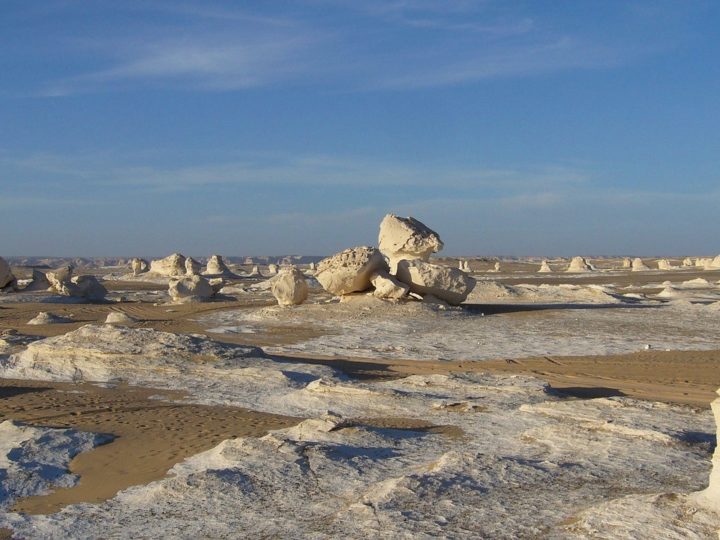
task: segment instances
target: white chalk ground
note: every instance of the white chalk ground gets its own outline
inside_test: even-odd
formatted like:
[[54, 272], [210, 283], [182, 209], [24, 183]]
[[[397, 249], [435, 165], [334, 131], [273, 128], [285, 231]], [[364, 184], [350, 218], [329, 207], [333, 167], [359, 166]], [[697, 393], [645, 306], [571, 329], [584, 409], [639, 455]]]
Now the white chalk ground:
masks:
[[[188, 390], [190, 401], [241, 406], [307, 418], [302, 424], [258, 439], [236, 438], [176, 465], [167, 479], [125, 490], [106, 503], [73, 505], [47, 517], [0, 513], [0, 527], [11, 527], [19, 537], [40, 538], [235, 538], [239, 537], [382, 538], [716, 538], [720, 517], [687, 495], [706, 487], [716, 432], [711, 412], [623, 398], [570, 400], [547, 393], [542, 382], [528, 377], [473, 374], [414, 376], [387, 382], [351, 381], [327, 367], [274, 361], [252, 348], [223, 345], [200, 337], [186, 337], [149, 330], [90, 325], [65, 335], [29, 343], [22, 352], [0, 357], [0, 377], [118, 382]], [[220, 331], [252, 332], [295, 323], [328, 328], [328, 335], [274, 350], [407, 358], [487, 358], [555, 354], [598, 354], [638, 350], [648, 343], [659, 349], [718, 348], [716, 286], [673, 285], [683, 296], [671, 301], [642, 297], [626, 305], [617, 289], [512, 289], [504, 306], [558, 302], [563, 309], [480, 315], [485, 308], [438, 310], [425, 305], [385, 306], [360, 302], [242, 310], [202, 320]], [[71, 454], [96, 445], [94, 436], [75, 432], [3, 425], [0, 448], [0, 503], [6, 509], [14, 498], [75, 480], [64, 473]], [[436, 431], [378, 428], [365, 418], [406, 418], [446, 427]], [[47, 479], [35, 463], [49, 463], [62, 473]], [[488, 295], [498, 293], [486, 291], [475, 302], [489, 306]]]
[[[486, 537], [497, 538], [709, 538], [720, 525], [720, 517], [689, 502], [686, 494], [706, 487], [715, 428], [710, 412], [622, 398], [566, 400], [547, 393], [542, 382], [529, 377], [484, 375], [414, 376], [387, 382], [352, 382], [324, 367], [277, 362], [256, 356], [257, 350], [149, 330], [90, 325], [68, 334], [31, 343], [24, 352], [0, 359], [0, 376], [69, 380], [129, 381], [149, 385], [187, 389], [195, 402], [231, 404], [307, 417], [301, 425], [263, 437], [229, 440], [174, 467], [167, 479], [125, 490], [106, 503], [73, 505], [47, 517], [0, 513], [0, 527], [11, 527], [21, 537], [43, 538], [152, 537], [205, 538], [267, 537], [360, 538]], [[68, 446], [76, 451], [89, 449], [86, 439], [47, 447], [37, 442], [42, 437], [57, 437], [57, 431], [32, 428], [32, 433], [9, 436], [1, 449], [8, 471], [28, 468], [16, 460], [17, 450], [31, 440], [64, 467], [68, 460]], [[405, 417], [455, 429], [434, 432], [373, 427], [362, 418]], [[28, 493], [14, 480], [6, 484], [6, 500]]]

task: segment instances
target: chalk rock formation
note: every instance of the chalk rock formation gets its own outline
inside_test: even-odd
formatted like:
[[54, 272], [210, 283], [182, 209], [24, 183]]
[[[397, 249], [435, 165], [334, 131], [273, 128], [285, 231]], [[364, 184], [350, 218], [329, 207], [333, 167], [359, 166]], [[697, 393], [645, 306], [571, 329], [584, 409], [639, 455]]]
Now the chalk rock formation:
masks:
[[268, 272], [270, 275], [274, 275], [278, 273], [278, 266], [275, 264], [269, 264], [268, 267]]
[[443, 300], [452, 305], [458, 305], [463, 302], [476, 284], [476, 280], [458, 269], [433, 264], [418, 260], [403, 260], [398, 263], [396, 278], [409, 286], [411, 291], [422, 296], [431, 295]]
[[593, 272], [592, 268], [585, 258], [578, 256], [572, 259], [570, 264], [566, 271], [566, 272], [571, 273], [576, 273]]
[[645, 265], [641, 258], [635, 258], [632, 262], [632, 270], [633, 272], [640, 271], [645, 271], [649, 270], [649, 266]]
[[[712, 470], [710, 475], [708, 487], [695, 495], [698, 502], [717, 513], [720, 513], [720, 443], [715, 449], [712, 460]], [[714, 416], [716, 427], [718, 440], [720, 440], [720, 396], [711, 403], [711, 408]], [[720, 389], [716, 392], [720, 395]]]
[[25, 324], [32, 325], [39, 325], [58, 324], [63, 323], [74, 322], [70, 319], [46, 312], [39, 312], [38, 315]]
[[682, 266], [685, 267], [691, 267], [695, 266], [695, 261], [691, 258], [685, 258], [682, 263]]
[[0, 256], [0, 289], [13, 286], [16, 282], [15, 278], [11, 271], [9, 264]]
[[82, 275], [71, 278], [70, 283], [64, 282], [57, 292], [61, 295], [92, 300], [100, 300], [104, 299], [108, 292], [106, 288], [99, 282], [95, 276], [89, 275]]
[[713, 259], [711, 261], [709, 265], [711, 269], [720, 269], [720, 254]]
[[140, 258], [133, 258], [130, 263], [131, 270], [134, 276], [138, 276], [139, 274], [147, 272], [149, 268], [148, 262]]
[[224, 288], [225, 284], [225, 283], [224, 279], [220, 278], [213, 278], [207, 280], [215, 294], [216, 294], [221, 291], [220, 290]]
[[622, 263], [622, 269], [631, 269], [632, 265], [632, 261], [630, 258], [626, 257], [624, 257]]
[[164, 276], [173, 277], [182, 276], [186, 274], [186, 266], [185, 268], [186, 258], [181, 254], [176, 253], [162, 259], [150, 261], [150, 272]]
[[119, 311], [111, 311], [107, 316], [105, 320], [105, 324], [124, 326], [130, 325], [138, 322], [138, 319], [128, 315], [126, 313]]
[[33, 269], [31, 282], [24, 287], [23, 291], [31, 292], [32, 291], [47, 291], [51, 286], [49, 281], [44, 273], [36, 269]]
[[220, 255], [212, 255], [209, 259], [204, 274], [207, 275], [218, 276], [233, 277], [234, 273], [227, 267]]
[[659, 270], [674, 270], [678, 268], [674, 266], [673, 266], [668, 259], [661, 259], [657, 261], [657, 265]]
[[389, 260], [391, 273], [395, 273], [398, 262], [403, 259], [428, 261], [431, 254], [443, 250], [443, 244], [438, 234], [419, 221], [411, 217], [403, 218], [388, 213], [380, 224], [379, 243], [379, 249]]
[[492, 273], [496, 273], [500, 272], [501, 268], [501, 266], [500, 262], [496, 262], [493, 268], [487, 271], [487, 272]]
[[279, 305], [298, 305], [303, 303], [308, 297], [308, 286], [303, 273], [296, 266], [286, 266], [273, 278], [271, 286], [271, 292], [278, 302]]
[[371, 283], [375, 288], [373, 295], [378, 298], [391, 299], [400, 299], [407, 295], [410, 289], [409, 285], [406, 284], [399, 281], [384, 271], [380, 271], [373, 274], [370, 279]]
[[552, 272], [552, 270], [549, 265], [547, 261], [543, 260], [545, 261], [542, 261], [541, 265], [538, 271], [540, 273], [548, 273]]
[[73, 265], [66, 265], [56, 269], [51, 272], [46, 273], [46, 278], [54, 292], [60, 293], [61, 290], [65, 284], [70, 283], [74, 269]]
[[371, 286], [371, 278], [377, 271], [388, 270], [384, 259], [379, 251], [371, 247], [362, 246], [348, 249], [322, 260], [318, 263], [315, 277], [322, 286], [329, 292], [335, 295], [341, 295], [368, 290]]
[[185, 261], [185, 273], [188, 275], [199, 275], [202, 270], [202, 265], [197, 261], [191, 257], [187, 257]]
[[215, 294], [207, 279], [201, 276], [195, 275], [190, 276], [185, 276], [181, 278], [170, 280], [168, 293], [174, 302], [179, 303], [207, 301]]
[[261, 276], [258, 265], [254, 265], [251, 270], [248, 274], [249, 277], [254, 277]]

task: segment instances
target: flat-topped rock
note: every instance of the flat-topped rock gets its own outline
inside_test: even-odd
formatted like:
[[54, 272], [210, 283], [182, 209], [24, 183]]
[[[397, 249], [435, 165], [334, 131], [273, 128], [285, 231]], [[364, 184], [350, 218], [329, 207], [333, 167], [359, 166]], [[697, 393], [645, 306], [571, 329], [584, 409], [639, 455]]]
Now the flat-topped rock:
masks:
[[175, 253], [162, 259], [150, 261], [150, 272], [163, 276], [174, 277], [186, 275], [186, 258], [181, 254]]
[[388, 259], [390, 263], [390, 272], [394, 274], [398, 263], [402, 259], [428, 261], [431, 254], [443, 250], [443, 243], [437, 233], [413, 217], [399, 217], [393, 214], [387, 214], [380, 224], [379, 241], [379, 249]]

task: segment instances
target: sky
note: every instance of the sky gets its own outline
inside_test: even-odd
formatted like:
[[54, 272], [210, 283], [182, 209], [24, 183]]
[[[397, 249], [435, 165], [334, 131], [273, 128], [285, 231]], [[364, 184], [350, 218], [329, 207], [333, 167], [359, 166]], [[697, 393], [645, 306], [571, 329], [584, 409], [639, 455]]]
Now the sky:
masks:
[[326, 255], [354, 245], [376, 245], [379, 222], [386, 213], [416, 217], [441, 234], [447, 255], [716, 255], [720, 248], [720, 3], [714, 0], [641, 1], [375, 0], [179, 1], [162, 0], [0, 0], [0, 256], [161, 256], [177, 251], [193, 256], [297, 254]]

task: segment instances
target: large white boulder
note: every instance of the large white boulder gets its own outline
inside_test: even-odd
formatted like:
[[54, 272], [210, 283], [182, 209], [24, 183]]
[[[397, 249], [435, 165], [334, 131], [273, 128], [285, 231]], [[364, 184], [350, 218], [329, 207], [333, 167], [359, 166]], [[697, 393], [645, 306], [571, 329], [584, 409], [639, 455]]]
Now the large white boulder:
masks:
[[11, 271], [9, 264], [0, 256], [0, 289], [13, 285], [17, 281]]
[[185, 268], [186, 258], [181, 254], [175, 253], [160, 260], [152, 260], [150, 264], [150, 272], [163, 276], [174, 277], [182, 276], [186, 274], [186, 266]]
[[593, 270], [591, 266], [585, 258], [577, 256], [572, 259], [570, 264], [566, 271], [566, 272], [571, 273], [577, 273], [592, 272]]
[[187, 275], [199, 275], [202, 270], [202, 265], [197, 261], [191, 257], [187, 257], [185, 261], [185, 269]]
[[70, 282], [74, 269], [72, 265], [65, 265], [45, 274], [50, 286], [54, 291], [59, 293], [63, 286], [65, 284]]
[[428, 261], [431, 254], [443, 250], [443, 243], [437, 233], [413, 217], [402, 218], [392, 214], [387, 214], [380, 224], [379, 241], [379, 249], [388, 259], [390, 263], [390, 272], [395, 273], [398, 262], [403, 259]]
[[641, 258], [635, 258], [632, 262], [632, 270], [633, 272], [640, 271], [645, 271], [649, 270], [649, 266], [645, 265]]
[[104, 299], [108, 292], [106, 288], [99, 282], [95, 276], [89, 275], [83, 275], [72, 277], [70, 281], [62, 283], [57, 291], [60, 295], [78, 298], [83, 298], [89, 300], [100, 300]]
[[206, 275], [217, 276], [231, 277], [235, 275], [226, 265], [223, 260], [222, 256], [218, 255], [212, 255], [208, 260], [204, 274]]
[[296, 266], [286, 266], [273, 278], [271, 286], [271, 292], [278, 302], [279, 305], [298, 305], [303, 303], [308, 297], [308, 286], [304, 275]]
[[[709, 484], [706, 489], [696, 494], [696, 498], [701, 504], [717, 513], [720, 513], [720, 444], [717, 444], [712, 459], [712, 468], [709, 480]], [[715, 421], [717, 433], [717, 440], [720, 440], [720, 396], [711, 403], [711, 407]], [[716, 392], [720, 395], [720, 389]]]
[[317, 266], [315, 277], [322, 286], [329, 292], [335, 295], [343, 295], [355, 292], [365, 291], [371, 287], [371, 278], [376, 271], [387, 270], [387, 265], [381, 253], [373, 247], [361, 246], [348, 249], [320, 261]]
[[419, 260], [402, 260], [398, 263], [396, 276], [400, 281], [410, 286], [411, 291], [422, 296], [431, 295], [453, 305], [459, 305], [465, 300], [476, 284], [476, 280], [458, 269], [434, 264]]
[[174, 302], [179, 303], [207, 301], [216, 293], [206, 278], [196, 275], [191, 275], [171, 280], [169, 284], [168, 293]]
[[409, 285], [401, 282], [386, 272], [384, 270], [373, 274], [370, 280], [374, 288], [373, 295], [378, 298], [389, 299], [399, 299], [406, 296], [410, 289]]
[[146, 260], [139, 258], [133, 258], [130, 263], [130, 265], [133, 275], [136, 276], [149, 270], [149, 266]]

